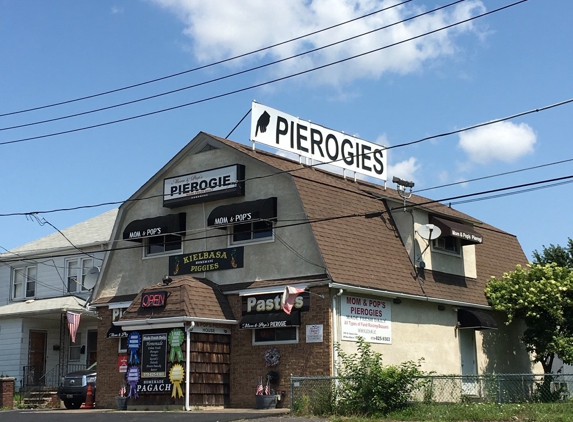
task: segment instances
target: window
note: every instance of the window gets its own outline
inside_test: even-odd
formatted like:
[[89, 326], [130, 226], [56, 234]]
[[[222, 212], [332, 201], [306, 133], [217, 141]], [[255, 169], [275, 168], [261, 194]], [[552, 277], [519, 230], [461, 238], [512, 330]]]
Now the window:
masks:
[[128, 349], [128, 345], [127, 343], [128, 337], [121, 337], [120, 339], [119, 337], [118, 349], [118, 353], [127, 353]]
[[66, 277], [68, 285], [68, 292], [77, 292], [86, 291], [85, 284], [85, 279], [88, 272], [93, 266], [93, 258], [77, 258], [77, 259], [66, 260], [66, 270], [67, 272]]
[[151, 256], [160, 255], [170, 254], [176, 252], [182, 252], [182, 240], [181, 236], [175, 235], [166, 235], [162, 236], [148, 237], [145, 241], [145, 246], [144, 253], [147, 257]]
[[238, 244], [255, 242], [274, 241], [273, 225], [272, 222], [264, 221], [257, 221], [244, 224], [239, 224], [231, 226], [231, 244]]
[[461, 250], [460, 239], [456, 238], [452, 236], [444, 236], [433, 240], [433, 249], [439, 251], [443, 251], [459, 255]]
[[276, 328], [256, 329], [252, 330], [253, 332], [253, 344], [263, 344], [286, 343], [298, 343], [298, 327], [285, 327], [283, 328]]
[[13, 282], [12, 299], [18, 299], [33, 298], [35, 295], [35, 291], [37, 272], [37, 268], [34, 266], [27, 267], [14, 269], [13, 274]]
[[78, 331], [76, 334], [76, 342], [70, 342], [69, 351], [69, 361], [78, 361], [80, 360], [81, 350], [81, 333]]

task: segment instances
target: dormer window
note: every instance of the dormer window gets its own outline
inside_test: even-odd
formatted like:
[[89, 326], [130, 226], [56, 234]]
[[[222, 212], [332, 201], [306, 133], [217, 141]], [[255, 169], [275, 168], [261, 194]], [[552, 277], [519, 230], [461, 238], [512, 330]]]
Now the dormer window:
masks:
[[454, 237], [450, 236], [444, 236], [433, 240], [433, 250], [443, 251], [459, 255], [461, 250], [460, 240]]

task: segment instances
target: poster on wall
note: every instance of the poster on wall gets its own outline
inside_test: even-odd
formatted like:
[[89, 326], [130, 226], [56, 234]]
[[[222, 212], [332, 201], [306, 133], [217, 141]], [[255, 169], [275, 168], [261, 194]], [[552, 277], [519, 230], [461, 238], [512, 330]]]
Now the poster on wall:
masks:
[[123, 373], [127, 373], [128, 367], [128, 356], [126, 355], [119, 355], [118, 358], [118, 372]]
[[387, 300], [379, 298], [368, 298], [343, 295], [341, 298], [340, 316], [342, 336], [342, 340], [353, 341], [357, 341], [358, 337], [362, 337], [366, 342], [373, 343], [378, 343], [391, 344], [392, 340], [391, 329], [391, 302]]
[[323, 324], [314, 324], [310, 325], [306, 325], [306, 342], [309, 343], [315, 343], [317, 342], [322, 343], [323, 341]]
[[165, 378], [167, 375], [167, 333], [160, 333], [156, 334], [142, 334], [141, 376], [143, 378]]

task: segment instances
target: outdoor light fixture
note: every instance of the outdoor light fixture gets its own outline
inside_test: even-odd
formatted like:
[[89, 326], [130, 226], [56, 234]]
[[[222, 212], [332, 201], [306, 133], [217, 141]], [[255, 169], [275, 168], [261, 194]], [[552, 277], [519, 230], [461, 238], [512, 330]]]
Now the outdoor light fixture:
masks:
[[[404, 211], [406, 211], [406, 200], [410, 198], [412, 195], [412, 188], [414, 187], [415, 183], [410, 181], [405, 181], [395, 176], [392, 178], [392, 182], [397, 184], [397, 190], [398, 194], [402, 197], [403, 201]], [[406, 192], [406, 188], [409, 188], [409, 192]]]
[[397, 184], [405, 188], [410, 188], [410, 189], [414, 187], [415, 183], [410, 181], [406, 181], [394, 176], [392, 180], [392, 182]]
[[169, 276], [165, 275], [162, 280], [164, 286], [165, 285], [169, 285], [172, 281], [172, 280]]

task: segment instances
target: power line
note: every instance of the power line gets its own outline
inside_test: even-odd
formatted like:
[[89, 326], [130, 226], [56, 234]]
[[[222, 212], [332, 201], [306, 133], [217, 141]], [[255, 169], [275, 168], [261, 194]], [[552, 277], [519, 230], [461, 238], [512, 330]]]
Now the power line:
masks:
[[[548, 105], [486, 122], [465, 127], [460, 129], [426, 137], [417, 140], [388, 147], [385, 149], [393, 149], [412, 145], [441, 137], [448, 136], [481, 127], [501, 122], [510, 120], [530, 114], [544, 111], [561, 106], [573, 103], [573, 98]], [[164, 194], [159, 194], [141, 198], [129, 199], [121, 201], [112, 201], [94, 204], [40, 211], [40, 210], [28, 212], [2, 213], [0, 217], [19, 216], [27, 216], [33, 214], [45, 214], [58, 212], [73, 211], [81, 209], [86, 209], [112, 205], [120, 205], [127, 202], [133, 202], [146, 200], [160, 197]], [[237, 180], [237, 182], [243, 182], [261, 179], [276, 176], [282, 174], [291, 174], [304, 169], [318, 167], [322, 165], [331, 164], [343, 160], [343, 158], [322, 163], [318, 163], [310, 165], [302, 165], [299, 168], [291, 170], [281, 170], [267, 175], [255, 176], [241, 180]], [[514, 171], [518, 172], [566, 162], [573, 161], [573, 158], [568, 159], [555, 162]], [[499, 176], [494, 175], [465, 181], [467, 182]], [[444, 185], [425, 189], [416, 192], [444, 187], [450, 185]], [[514, 172], [499, 173], [499, 175], [509, 174]], [[248, 114], [248, 111], [245, 116], [241, 119], [241, 123]], [[359, 156], [364, 154], [357, 154]]]
[[[563, 177], [543, 180], [529, 183], [509, 186], [501, 188], [461, 195], [444, 198], [437, 200], [429, 200], [424, 202], [414, 203], [399, 206], [386, 211], [374, 211], [359, 213], [355, 213], [312, 219], [303, 219], [297, 222], [281, 225], [275, 225], [274, 230], [293, 227], [308, 224], [317, 224], [326, 222], [351, 218], [371, 218], [385, 214], [390, 214], [392, 211], [401, 210], [405, 208], [428, 207], [435, 205], [445, 206], [444, 203], [450, 201], [458, 199], [471, 198], [473, 202], [528, 192], [532, 190], [536, 190], [558, 186], [564, 183], [569, 183], [573, 182], [573, 175]], [[223, 234], [197, 237], [182, 239], [182, 243], [209, 239], [213, 239], [219, 237], [228, 237], [228, 232]], [[136, 249], [140, 249], [146, 245], [140, 244], [133, 246], [128, 246], [109, 248], [104, 252]], [[41, 257], [45, 258], [58, 258], [68, 256], [67, 254], [55, 254]], [[474, 198], [480, 195], [487, 195], [501, 192], [505, 192], [499, 195], [481, 198]], [[22, 260], [10, 259], [3, 259], [1, 263], [17, 262]], [[526, 188], [516, 192], [508, 192], [508, 190]], [[109, 243], [114, 243], [123, 239], [111, 239]], [[195, 230], [198, 232], [206, 231], [207, 227]], [[539, 186], [545, 183], [551, 183], [550, 185], [544, 186]]]
[[0, 145], [4, 145], [24, 142], [32, 140], [41, 139], [97, 128], [150, 116], [218, 99], [282, 81], [299, 76], [362, 57], [408, 42], [472, 21], [509, 8], [528, 1], [529, 0], [521, 0], [510, 4], [458, 22], [397, 42], [365, 52], [309, 69], [249, 86], [245, 87], [182, 104], [150, 112], [83, 127], [47, 134], [24, 138], [1, 142]]
[[161, 93], [125, 102], [99, 108], [63, 116], [38, 121], [0, 128], [0, 131], [3, 131], [32, 126], [86, 115], [94, 113], [137, 103], [157, 98], [190, 89], [195, 88], [241, 75], [268, 67], [309, 54], [371, 34], [391, 27], [455, 5], [466, 0], [457, 0], [451, 3], [391, 24], [376, 29], [316, 48], [281, 59], [246, 69], [223, 76], [176, 89]]
[[366, 18], [390, 9], [409, 3], [414, 0], [406, 0], [401, 2], [349, 20], [327, 27], [268, 46], [235, 56], [180, 72], [123, 87], [73, 99], [17, 111], [0, 114], [1, 117], [24, 113], [71, 103], [94, 98], [142, 86], [175, 77], [201, 70], [261, 52], [302, 39], [323, 32]]

